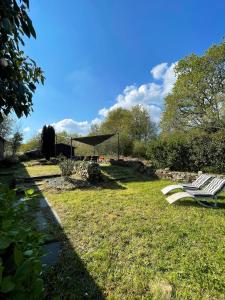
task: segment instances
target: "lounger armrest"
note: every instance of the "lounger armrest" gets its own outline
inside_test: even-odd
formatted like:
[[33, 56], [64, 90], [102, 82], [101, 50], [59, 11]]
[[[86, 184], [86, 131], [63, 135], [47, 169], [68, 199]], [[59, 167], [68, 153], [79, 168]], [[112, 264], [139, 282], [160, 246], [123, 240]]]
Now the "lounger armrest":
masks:
[[183, 198], [195, 198], [194, 196], [186, 192], [179, 192], [177, 193], [176, 193], [166, 198], [167, 201], [171, 204]]
[[177, 189], [182, 189], [183, 191], [183, 186], [179, 184], [180, 185], [171, 185], [167, 186], [160, 191], [165, 195], [169, 193], [171, 191]]

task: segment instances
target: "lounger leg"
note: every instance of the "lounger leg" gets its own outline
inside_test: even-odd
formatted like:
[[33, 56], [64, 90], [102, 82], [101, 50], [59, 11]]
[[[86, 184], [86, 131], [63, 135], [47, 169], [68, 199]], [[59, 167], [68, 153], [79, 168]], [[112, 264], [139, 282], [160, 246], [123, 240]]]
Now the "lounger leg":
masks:
[[216, 196], [212, 199], [216, 200], [214, 202], [214, 204], [210, 205], [211, 204], [206, 204], [202, 202], [199, 200], [197, 202], [198, 204], [204, 207], [209, 208], [217, 208], [217, 197]]

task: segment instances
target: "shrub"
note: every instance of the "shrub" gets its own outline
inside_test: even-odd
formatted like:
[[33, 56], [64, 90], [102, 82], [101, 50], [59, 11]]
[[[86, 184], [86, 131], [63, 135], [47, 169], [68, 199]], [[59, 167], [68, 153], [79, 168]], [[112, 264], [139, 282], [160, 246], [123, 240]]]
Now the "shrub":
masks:
[[224, 172], [225, 168], [225, 145], [224, 132], [219, 132], [214, 134], [208, 135], [206, 134], [192, 138], [190, 144], [191, 142], [191, 153], [192, 169], [197, 170], [201, 169], [201, 170], [209, 172]]
[[40, 248], [41, 238], [39, 234], [34, 232], [29, 226], [25, 225], [23, 219], [24, 213], [24, 205], [22, 204], [17, 205], [16, 201], [15, 192], [1, 185], [0, 186], [0, 216], [1, 214], [0, 228], [0, 299], [43, 299], [43, 282], [41, 278], [41, 266], [40, 257], [41, 253]]
[[60, 166], [61, 173], [63, 177], [68, 178], [73, 174], [75, 164], [73, 160], [65, 158], [61, 159], [60, 158], [59, 164], [59, 168]]
[[146, 156], [146, 149], [147, 151], [146, 143], [138, 140], [135, 140], [133, 144], [133, 155], [138, 157], [141, 158], [145, 158]]
[[163, 168], [168, 167], [172, 170], [181, 171], [196, 171], [201, 170], [207, 172], [225, 172], [225, 141], [224, 137], [225, 135], [223, 131], [212, 134], [191, 135], [184, 137], [171, 135], [165, 138], [160, 138], [150, 143], [147, 150], [147, 156], [157, 168]]
[[172, 170], [184, 170], [184, 171], [188, 170], [190, 166], [190, 162], [189, 145], [185, 139], [180, 139], [174, 136], [166, 139], [158, 139], [151, 142], [148, 147], [147, 152], [147, 156], [151, 161], [157, 168], [164, 168], [168, 167]]
[[102, 178], [101, 173], [101, 169], [98, 163], [90, 161], [83, 161], [81, 162], [77, 162], [76, 165], [76, 172], [80, 175], [83, 180], [86, 180], [92, 182], [99, 182]]

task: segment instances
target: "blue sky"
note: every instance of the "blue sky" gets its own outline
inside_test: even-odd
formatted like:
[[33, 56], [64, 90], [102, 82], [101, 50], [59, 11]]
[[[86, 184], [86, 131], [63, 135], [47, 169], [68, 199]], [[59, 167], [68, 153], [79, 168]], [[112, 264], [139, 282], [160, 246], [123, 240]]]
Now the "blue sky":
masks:
[[26, 139], [35, 134], [45, 123], [54, 124], [57, 130], [75, 131], [85, 135], [93, 122], [100, 122], [107, 114], [109, 110], [119, 106], [129, 108], [138, 103], [145, 105], [149, 110], [153, 119], [158, 122], [163, 106], [163, 98], [171, 89], [176, 79], [173, 71], [174, 63], [185, 56], [192, 53], [201, 54], [214, 43], [219, 43], [225, 35], [225, 1], [221, 0], [208, 1], [196, 0], [171, 1], [163, 0], [70, 0], [63, 1], [54, 0], [31, 0], [30, 7], [30, 14], [37, 32], [37, 40], [28, 40], [25, 50], [31, 57], [35, 59], [45, 72], [46, 80], [44, 87], [39, 86], [34, 98], [34, 112], [26, 119], [22, 119], [22, 125]]

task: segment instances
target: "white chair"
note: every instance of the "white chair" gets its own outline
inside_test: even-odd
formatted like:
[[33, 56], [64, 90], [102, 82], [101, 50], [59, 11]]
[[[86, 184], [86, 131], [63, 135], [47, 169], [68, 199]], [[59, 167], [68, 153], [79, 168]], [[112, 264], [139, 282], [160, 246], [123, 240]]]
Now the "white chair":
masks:
[[[186, 198], [192, 198], [197, 199], [195, 198], [211, 199], [215, 199], [213, 207], [217, 207], [217, 194], [224, 188], [225, 184], [225, 179], [215, 178], [212, 181], [201, 190], [190, 190], [185, 192], [181, 192], [175, 193], [165, 199], [171, 204], [181, 199]], [[198, 200], [197, 202], [202, 205], [208, 207], [212, 207], [212, 205], [207, 205]]]
[[213, 176], [212, 175], [202, 174], [196, 180], [191, 183], [179, 184], [175, 185], [171, 185], [167, 186], [160, 191], [165, 195], [166, 195], [170, 192], [176, 189], [189, 190], [197, 190], [203, 187], [205, 184], [209, 182], [209, 180], [213, 178]]

